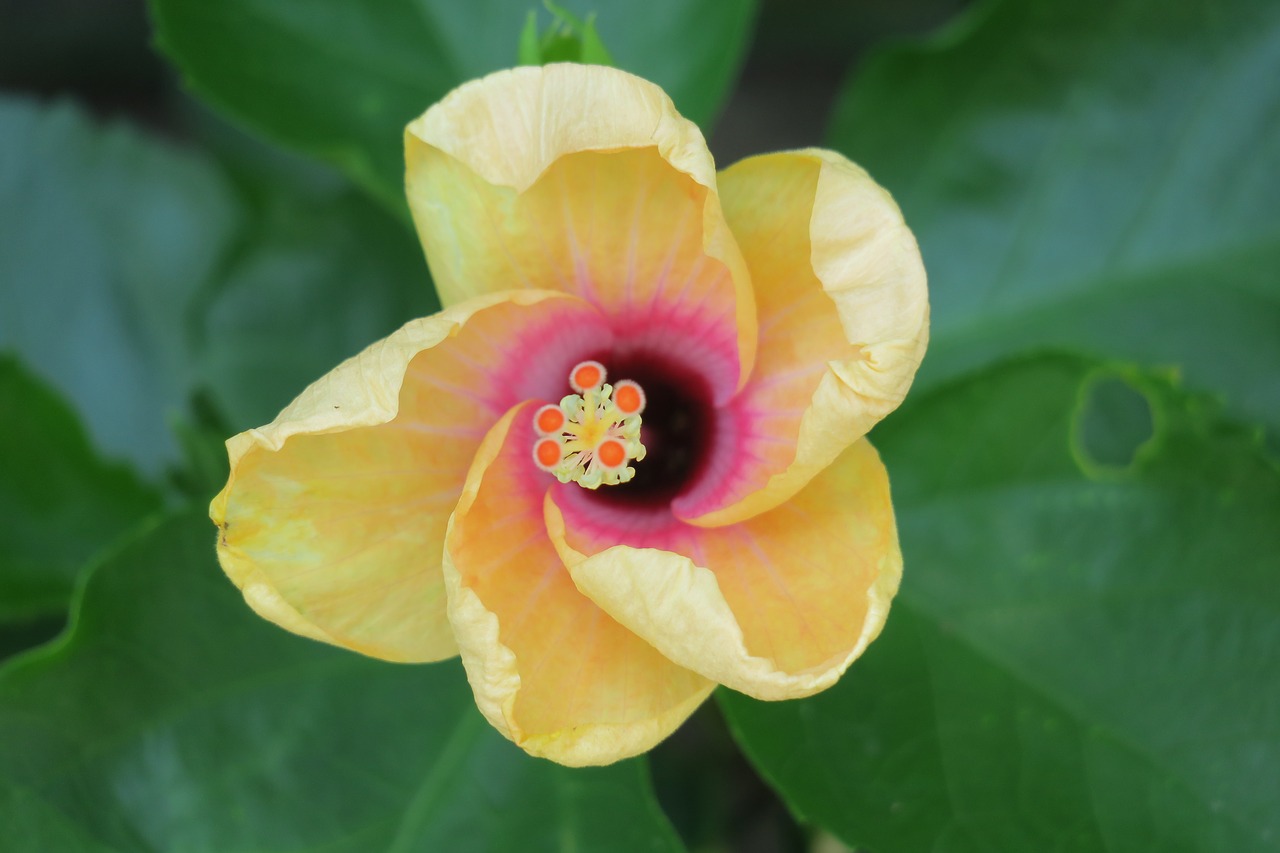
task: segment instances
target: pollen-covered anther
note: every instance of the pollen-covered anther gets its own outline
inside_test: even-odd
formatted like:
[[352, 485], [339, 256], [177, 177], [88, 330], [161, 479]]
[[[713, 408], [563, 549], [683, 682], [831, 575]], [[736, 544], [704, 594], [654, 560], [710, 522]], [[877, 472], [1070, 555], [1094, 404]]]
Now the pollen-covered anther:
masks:
[[596, 361], [579, 363], [570, 373], [570, 385], [583, 388], [579, 393], [565, 396], [558, 405], [544, 405], [535, 412], [532, 425], [537, 436], [533, 450], [535, 465], [555, 475], [562, 483], [573, 482], [590, 489], [627, 482], [635, 476], [635, 469], [627, 464], [644, 458], [645, 449], [640, 440], [641, 417], [645, 399], [640, 385], [630, 380], [622, 380], [616, 387], [605, 383], [606, 369]]
[[551, 404], [543, 405], [535, 414], [534, 421], [535, 430], [541, 435], [559, 435], [562, 431], [567, 419], [564, 413], [558, 406]]
[[626, 447], [621, 441], [614, 439], [606, 439], [598, 445], [595, 452], [600, 464], [604, 467], [610, 469], [616, 469], [624, 465], [627, 460]]
[[603, 365], [596, 361], [587, 360], [579, 363], [570, 371], [569, 382], [572, 388], [579, 394], [584, 394], [588, 391], [598, 389], [603, 385], [607, 377], [607, 372]]
[[613, 402], [624, 415], [639, 415], [643, 413], [647, 400], [645, 395], [640, 385], [632, 380], [621, 380], [613, 385]]
[[550, 437], [544, 437], [535, 442], [533, 450], [533, 457], [536, 465], [543, 470], [554, 473], [563, 460], [564, 452], [563, 446], [558, 439]]

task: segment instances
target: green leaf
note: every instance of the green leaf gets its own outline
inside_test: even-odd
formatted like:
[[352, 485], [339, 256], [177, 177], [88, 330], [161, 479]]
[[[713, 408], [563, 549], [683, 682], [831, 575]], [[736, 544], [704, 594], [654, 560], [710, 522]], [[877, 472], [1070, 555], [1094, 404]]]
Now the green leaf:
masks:
[[580, 61], [584, 63], [606, 66], [615, 66], [616, 62], [601, 38], [595, 25], [596, 16], [592, 13], [581, 26], [581, 48]]
[[934, 338], [919, 381], [926, 386], [1027, 347], [1053, 345], [1179, 368], [1194, 387], [1224, 394], [1233, 416], [1267, 425], [1280, 438], [1280, 275], [1280, 86], [1280, 5], [1269, 0], [1196, 0], [1166, 4], [1126, 0], [1008, 0], [985, 4], [930, 43], [881, 53], [862, 68], [839, 105], [829, 141], [865, 167], [896, 196], [920, 242], [931, 280]]
[[653, 800], [643, 762], [631, 761], [605, 768], [574, 771], [527, 756], [490, 729], [473, 704], [464, 674], [456, 662], [418, 666], [387, 664], [297, 638], [254, 616], [215, 566], [210, 523], [203, 517], [181, 517], [144, 532], [102, 563], [90, 578], [71, 634], [56, 647], [15, 660], [0, 672], [0, 819], [7, 845], [17, 850], [346, 851], [679, 850], [679, 842]]
[[51, 391], [28, 373], [15, 358], [0, 353], [0, 410], [3, 420], [3, 439], [0, 443], [0, 594], [0, 624], [64, 615], [79, 571], [99, 551], [160, 507], [159, 495], [139, 482], [123, 465], [110, 464], [99, 457], [72, 411]]
[[236, 199], [214, 166], [166, 146], [148, 144], [121, 126], [98, 129], [67, 103], [46, 107], [10, 97], [0, 101], [0, 282], [0, 348], [16, 350], [34, 373], [71, 401], [87, 424], [94, 443], [110, 456], [126, 456], [154, 473], [160, 454], [173, 451], [164, 416], [178, 407], [192, 376], [184, 338], [191, 304], [203, 283], [215, 277], [225, 247], [236, 238]]
[[71, 402], [104, 454], [126, 458], [152, 477], [179, 457], [168, 423], [190, 419], [189, 399], [200, 389], [208, 389], [233, 429], [265, 423], [309, 382], [340, 361], [406, 321], [436, 308], [420, 247], [400, 224], [341, 182], [255, 186], [238, 183], [213, 159], [147, 138], [124, 125], [97, 127], [71, 105], [44, 106], [13, 98], [0, 100], [0, 281], [14, 284], [0, 289], [0, 349], [15, 350], [35, 374]]
[[[800, 815], [876, 851], [1255, 851], [1280, 849], [1275, 768], [1280, 758], [1280, 586], [1280, 472], [1261, 453], [1257, 435], [1223, 423], [1210, 406], [1159, 377], [1075, 358], [1046, 357], [1001, 366], [916, 399], [880, 431], [878, 445], [891, 472], [907, 572], [884, 633], [833, 689], [806, 701], [766, 704], [725, 692], [719, 697], [742, 746]], [[1098, 441], [1097, 425], [1120, 424], [1122, 437]]]
[[407, 322], [439, 310], [418, 240], [365, 197], [343, 186], [319, 191], [272, 193], [244, 212], [243, 239], [230, 253], [202, 307], [195, 366], [201, 385], [211, 390], [214, 403], [226, 416], [235, 431], [265, 423], [321, 374]]
[[[190, 86], [209, 102], [280, 143], [335, 164], [397, 211], [403, 211], [403, 126], [454, 87], [467, 80], [510, 65], [533, 0], [460, 3], [449, 0], [392, 0], [374, 5], [354, 0], [151, 0], [161, 49], [179, 66]], [[756, 11], [756, 0], [654, 0], [641, 6], [627, 0], [565, 3], [578, 13], [596, 12], [595, 25], [619, 66], [663, 85], [683, 114], [706, 127], [718, 111], [742, 59]]]
[[517, 61], [518, 65], [534, 66], [542, 64], [542, 54], [538, 23], [538, 16], [536, 10], [530, 10], [527, 15], [525, 24], [520, 33], [517, 45]]
[[34, 620], [23, 620], [11, 624], [0, 622], [0, 662], [9, 657], [47, 642], [58, 636], [65, 626], [65, 600], [64, 612], [54, 616], [40, 617]]
[[549, 0], [544, 0], [544, 5], [551, 14], [552, 24], [540, 38], [538, 34], [536, 12], [530, 12], [520, 35], [517, 53], [519, 65], [539, 65], [555, 62], [575, 62], [613, 67], [616, 63], [601, 40], [594, 24], [595, 14], [590, 15], [584, 20], [574, 15], [563, 7]]

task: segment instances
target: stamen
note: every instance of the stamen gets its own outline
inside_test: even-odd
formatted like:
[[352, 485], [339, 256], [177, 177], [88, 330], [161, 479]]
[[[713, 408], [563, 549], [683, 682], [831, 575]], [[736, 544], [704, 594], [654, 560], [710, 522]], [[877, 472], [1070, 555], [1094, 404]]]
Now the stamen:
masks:
[[622, 380], [614, 384], [613, 399], [615, 404], [620, 411], [628, 415], [634, 414], [638, 415], [643, 413], [647, 401], [644, 393], [639, 384], [631, 380]]
[[540, 437], [535, 441], [533, 452], [535, 465], [554, 474], [563, 484], [572, 481], [588, 489], [628, 482], [635, 476], [635, 469], [626, 463], [643, 459], [646, 451], [640, 440], [641, 412], [644, 406], [644, 392], [637, 383], [625, 379], [616, 388], [604, 383], [606, 370], [599, 362], [587, 361], [576, 365], [570, 374], [569, 383], [580, 392], [564, 397], [558, 406], [548, 405], [540, 407], [534, 415], [533, 428]]
[[537, 441], [534, 446], [534, 461], [538, 467], [550, 472], [554, 472], [563, 459], [564, 449], [560, 442], [554, 438], [546, 437]]
[[575, 366], [570, 373], [569, 381], [572, 388], [579, 394], [584, 394], [589, 390], [598, 389], [604, 384], [607, 374], [603, 365], [596, 361], [584, 361]]
[[534, 419], [535, 429], [542, 435], [550, 435], [560, 433], [566, 421], [564, 413], [558, 406], [551, 404], [543, 405], [536, 413]]
[[606, 439], [596, 448], [596, 454], [602, 466], [611, 469], [615, 469], [626, 463], [626, 449], [622, 442], [615, 439]]

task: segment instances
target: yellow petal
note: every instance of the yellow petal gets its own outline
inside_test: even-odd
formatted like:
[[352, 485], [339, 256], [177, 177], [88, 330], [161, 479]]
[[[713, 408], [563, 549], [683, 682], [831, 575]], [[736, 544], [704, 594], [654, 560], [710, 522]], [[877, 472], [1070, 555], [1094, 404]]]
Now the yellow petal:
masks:
[[457, 649], [446, 619], [441, 565], [445, 527], [462, 488], [470, 461], [487, 430], [514, 402], [536, 395], [543, 374], [527, 369], [525, 348], [538, 348], [558, 389], [577, 351], [558, 352], [554, 336], [556, 328], [599, 326], [599, 314], [583, 301], [557, 293], [530, 291], [482, 297], [413, 323], [347, 361], [309, 387], [269, 425], [237, 435], [227, 442], [232, 475], [209, 509], [220, 530], [217, 551], [224, 570], [257, 612], [293, 632], [378, 657], [398, 661], [426, 661], [452, 656]]
[[484, 439], [449, 527], [444, 572], [448, 588], [449, 614], [479, 709], [498, 730], [530, 753], [573, 766], [605, 764], [643, 752], [668, 735], [708, 696], [714, 684], [672, 663], [612, 619], [576, 589], [545, 531], [541, 502], [552, 479], [532, 465], [532, 418], [536, 405], [513, 408]]
[[885, 468], [865, 438], [850, 448], [794, 498], [778, 508], [731, 527], [699, 528], [690, 526], [665, 534], [674, 551], [616, 545], [566, 527], [564, 515], [550, 494], [545, 504], [546, 525], [578, 588], [621, 624], [637, 633], [674, 662], [758, 699], [775, 700], [806, 696], [830, 686], [881, 630], [900, 579], [902, 566]]
[[[725, 389], [716, 389], [725, 400], [750, 373], [755, 343], [754, 307], [748, 271], [720, 208], [713, 161], [696, 126], [679, 116], [669, 98], [655, 85], [616, 69], [570, 64], [502, 71], [460, 87], [406, 128], [407, 197], [444, 304], [513, 286], [561, 290], [583, 296], [602, 310], [616, 329], [629, 331], [624, 343], [641, 346], [677, 321], [686, 339], [727, 337], [732, 366], [711, 365], [712, 372], [731, 372]], [[703, 357], [719, 359], [718, 345]]]
[[891, 197], [857, 166], [832, 151], [811, 150], [754, 157], [734, 165], [719, 176], [725, 212], [747, 258], [756, 291], [760, 330], [756, 371], [731, 407], [741, 445], [735, 447], [735, 470], [709, 494], [692, 495], [676, 505], [676, 512], [692, 523], [707, 526], [730, 524], [781, 504], [902, 402], [927, 346], [929, 313], [925, 273], [916, 243]]

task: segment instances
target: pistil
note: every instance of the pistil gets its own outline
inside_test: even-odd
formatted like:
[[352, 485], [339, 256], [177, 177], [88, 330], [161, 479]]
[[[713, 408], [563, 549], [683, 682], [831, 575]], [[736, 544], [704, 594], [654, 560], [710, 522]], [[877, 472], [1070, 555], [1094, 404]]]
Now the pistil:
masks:
[[602, 364], [588, 360], [575, 366], [569, 376], [569, 384], [577, 393], [567, 395], [556, 405], [546, 405], [538, 409], [533, 418], [533, 427], [538, 436], [533, 447], [533, 457], [536, 465], [556, 476], [562, 483], [575, 482], [588, 489], [629, 482], [635, 475], [635, 469], [627, 463], [645, 458], [645, 446], [640, 442], [641, 414], [646, 403], [643, 389], [634, 381], [624, 380], [612, 385], [606, 383], [607, 373]]

